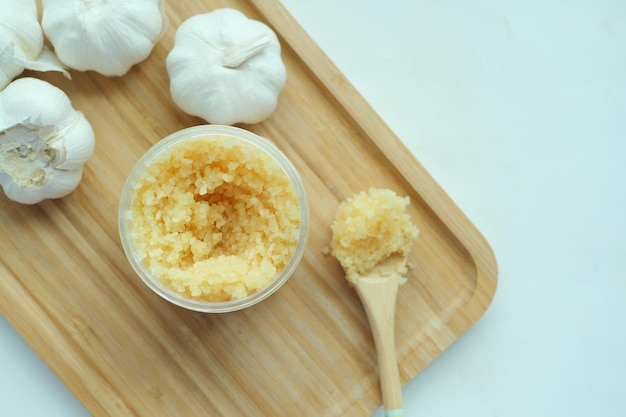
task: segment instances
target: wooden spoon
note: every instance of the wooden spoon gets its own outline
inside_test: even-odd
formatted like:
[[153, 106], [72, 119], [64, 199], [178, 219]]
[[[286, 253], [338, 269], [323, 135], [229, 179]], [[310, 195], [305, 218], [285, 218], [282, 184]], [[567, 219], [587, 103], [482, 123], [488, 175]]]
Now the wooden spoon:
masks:
[[404, 417], [401, 386], [397, 362], [395, 344], [395, 307], [398, 288], [403, 278], [401, 274], [406, 263], [406, 257], [399, 254], [392, 255], [361, 276], [354, 285], [366, 312], [375, 343], [385, 417]]

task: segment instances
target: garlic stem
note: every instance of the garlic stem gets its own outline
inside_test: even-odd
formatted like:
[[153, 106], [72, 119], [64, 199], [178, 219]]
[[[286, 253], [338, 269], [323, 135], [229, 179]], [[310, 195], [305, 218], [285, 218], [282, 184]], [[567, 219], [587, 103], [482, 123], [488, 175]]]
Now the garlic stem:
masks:
[[237, 68], [242, 64], [248, 60], [262, 52], [271, 43], [272, 39], [269, 34], [264, 33], [259, 36], [257, 36], [253, 39], [230, 46], [225, 48], [223, 52], [222, 63], [223, 66], [229, 68]]

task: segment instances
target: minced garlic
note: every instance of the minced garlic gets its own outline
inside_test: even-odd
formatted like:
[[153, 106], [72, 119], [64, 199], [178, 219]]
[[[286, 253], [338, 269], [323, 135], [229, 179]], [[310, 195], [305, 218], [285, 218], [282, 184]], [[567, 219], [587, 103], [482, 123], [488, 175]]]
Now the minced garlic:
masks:
[[300, 224], [300, 210], [295, 188], [283, 170], [273, 158], [253, 145], [233, 137], [222, 135], [212, 135], [178, 142], [152, 160], [135, 185], [130, 207], [131, 215], [130, 229], [138, 255], [151, 273], [169, 288], [191, 299], [207, 301], [226, 301], [240, 299], [259, 291], [273, 281], [289, 261], [295, 250]]
[[368, 272], [375, 266], [395, 252], [406, 256], [419, 232], [405, 209], [411, 203], [408, 197], [401, 198], [393, 190], [372, 188], [367, 191], [363, 191], [341, 203], [338, 210], [335, 220], [332, 225], [331, 253], [335, 256], [342, 266], [349, 282], [355, 284], [360, 276]]

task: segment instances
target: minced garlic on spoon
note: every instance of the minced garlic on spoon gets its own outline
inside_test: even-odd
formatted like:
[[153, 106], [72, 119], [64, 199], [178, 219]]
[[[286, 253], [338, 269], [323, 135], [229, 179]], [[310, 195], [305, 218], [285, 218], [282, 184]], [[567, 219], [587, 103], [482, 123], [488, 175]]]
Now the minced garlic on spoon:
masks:
[[411, 221], [410, 217], [405, 210], [409, 203], [409, 197], [401, 198], [393, 190], [372, 188], [367, 191], [363, 191], [341, 203], [335, 220], [332, 225], [331, 253], [335, 256], [342, 266], [350, 283], [356, 284], [360, 276], [370, 271], [377, 265], [393, 254], [408, 255], [414, 239], [418, 236], [419, 230]]
[[386, 416], [400, 416], [404, 415], [400, 380], [396, 355], [394, 326], [395, 306], [399, 285], [405, 282], [406, 258], [418, 231], [405, 210], [409, 203], [409, 197], [401, 198], [392, 190], [371, 188], [352, 197], [341, 203], [335, 220], [331, 227], [333, 233], [330, 246], [333, 254], [340, 262], [346, 274], [346, 278], [356, 290], [366, 312], [375, 343], [383, 404]]

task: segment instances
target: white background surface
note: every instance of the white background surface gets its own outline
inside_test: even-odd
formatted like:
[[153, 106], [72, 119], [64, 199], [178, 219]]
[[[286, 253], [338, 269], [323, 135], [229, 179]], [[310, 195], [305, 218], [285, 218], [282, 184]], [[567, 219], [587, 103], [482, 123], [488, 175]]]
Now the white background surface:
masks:
[[[386, 2], [367, 0], [283, 0], [286, 6], [487, 238], [495, 252], [499, 266], [498, 290], [493, 303], [483, 318], [403, 389], [407, 417], [515, 417], [519, 416], [626, 417], [626, 71], [626, 2], [619, 0], [473, 0], [393, 0]], [[88, 414], [6, 321], [0, 318], [0, 416], [82, 417]]]

